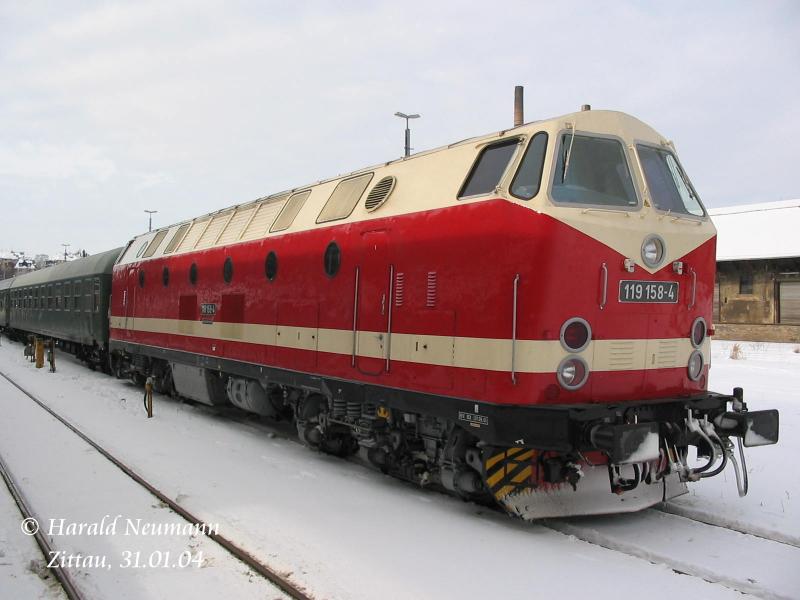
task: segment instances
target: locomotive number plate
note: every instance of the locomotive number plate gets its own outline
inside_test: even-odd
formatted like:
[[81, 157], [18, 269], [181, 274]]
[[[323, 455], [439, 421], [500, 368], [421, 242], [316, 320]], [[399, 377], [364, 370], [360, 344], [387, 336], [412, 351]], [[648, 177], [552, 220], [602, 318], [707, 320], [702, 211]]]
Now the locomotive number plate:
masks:
[[621, 280], [619, 284], [619, 303], [678, 303], [678, 296], [679, 286], [678, 282], [662, 282], [627, 280]]

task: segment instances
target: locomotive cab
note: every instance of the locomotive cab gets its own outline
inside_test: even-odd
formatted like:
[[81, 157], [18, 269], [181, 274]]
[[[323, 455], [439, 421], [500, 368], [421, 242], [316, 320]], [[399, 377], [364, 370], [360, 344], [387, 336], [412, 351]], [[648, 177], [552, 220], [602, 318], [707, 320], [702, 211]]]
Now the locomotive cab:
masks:
[[[719, 473], [731, 462], [742, 495], [747, 491], [743, 446], [778, 442], [778, 413], [772, 410], [748, 412], [739, 388], [730, 396], [707, 391], [715, 257], [715, 228], [677, 157], [673, 144], [639, 121], [621, 113], [589, 110], [531, 126], [527, 147], [506, 171], [508, 199], [535, 212], [528, 231], [516, 231], [525, 255], [535, 257], [536, 271], [515, 273], [514, 304], [525, 308], [513, 323], [512, 358], [533, 338], [551, 353], [511, 365], [516, 385], [529, 389], [530, 397], [520, 399], [531, 408], [526, 426], [510, 428], [519, 445], [490, 451], [486, 464], [486, 482], [497, 500], [513, 513], [528, 518], [635, 510], [686, 492], [685, 483]], [[531, 436], [531, 422], [545, 419], [552, 425]], [[577, 493], [582, 487], [596, 493], [584, 496]], [[738, 462], [731, 438], [738, 439]]]

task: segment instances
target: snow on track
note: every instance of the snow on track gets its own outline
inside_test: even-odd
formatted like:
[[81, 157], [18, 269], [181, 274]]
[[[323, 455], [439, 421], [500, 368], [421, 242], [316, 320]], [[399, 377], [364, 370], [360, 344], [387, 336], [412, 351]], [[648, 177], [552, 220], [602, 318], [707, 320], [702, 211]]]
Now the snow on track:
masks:
[[654, 598], [741, 598], [740, 594], [726, 587], [672, 572], [672, 568], [577, 540], [539, 525], [525, 523], [453, 498], [421, 490], [354, 463], [311, 452], [293, 441], [271, 436], [263, 425], [222, 418], [210, 410], [156, 397], [154, 419], [144, 418], [140, 390], [131, 384], [91, 372], [62, 354], [56, 375], [36, 370], [22, 359], [21, 345], [4, 344], [0, 350], [0, 368], [135, 468], [182, 505], [206, 521], [215, 522], [240, 545], [291, 575], [319, 598], [427, 598], [577, 596], [617, 599], [624, 590], [642, 589]]
[[40, 549], [32, 538], [22, 533], [20, 526], [22, 516], [5, 484], [0, 478], [0, 598], [41, 598], [65, 600], [66, 598], [58, 582], [43, 566], [45, 562]]
[[800, 564], [800, 548], [706, 524], [655, 510], [647, 510], [635, 514], [553, 520], [546, 523], [552, 528], [585, 541], [671, 567], [675, 570], [770, 600], [789, 600], [797, 597], [800, 590], [800, 577], [796, 569], [788, 566]]
[[[190, 524], [164, 506], [88, 445], [5, 380], [0, 378], [0, 414], [5, 415], [0, 424], [0, 453], [56, 550], [64, 553], [56, 558], [57, 562], [76, 560], [82, 566], [69, 568], [75, 583], [87, 597], [132, 598], [179, 597], [192, 586], [198, 586], [214, 597], [281, 598], [281, 592], [248, 569], [216, 544], [196, 533], [158, 533], [159, 528], [180, 530]], [[101, 523], [97, 533], [70, 534], [70, 523], [83, 524]], [[141, 533], [148, 525], [154, 533]]]

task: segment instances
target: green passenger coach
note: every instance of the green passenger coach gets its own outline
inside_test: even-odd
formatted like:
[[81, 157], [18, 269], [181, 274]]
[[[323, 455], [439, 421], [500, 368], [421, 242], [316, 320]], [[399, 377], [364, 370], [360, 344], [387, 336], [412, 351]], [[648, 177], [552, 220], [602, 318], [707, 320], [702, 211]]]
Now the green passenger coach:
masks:
[[111, 292], [111, 275], [113, 266], [120, 253], [121, 247], [113, 250], [54, 266], [16, 277], [6, 289], [0, 288], [0, 296], [5, 295], [7, 328], [18, 336], [30, 333], [56, 339], [59, 345], [93, 366], [107, 366], [108, 332], [108, 304]]

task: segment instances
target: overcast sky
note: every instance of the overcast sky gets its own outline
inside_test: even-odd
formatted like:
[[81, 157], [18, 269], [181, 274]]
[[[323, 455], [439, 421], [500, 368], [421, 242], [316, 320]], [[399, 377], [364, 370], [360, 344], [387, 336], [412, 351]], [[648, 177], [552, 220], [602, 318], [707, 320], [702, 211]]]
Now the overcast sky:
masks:
[[0, 248], [56, 254], [63, 242], [93, 253], [125, 244], [130, 237], [147, 229], [146, 209], [156, 210], [155, 227], [400, 156], [403, 148], [403, 121], [392, 115], [397, 111], [423, 114], [413, 125], [413, 147], [422, 150], [513, 125], [513, 86], [524, 85], [526, 121], [570, 113], [583, 104], [631, 113], [674, 140], [683, 162], [707, 207], [800, 198], [800, 1], [748, 2], [448, 2], [267, 2], [263, 1], [47, 2], [0, 0]]

